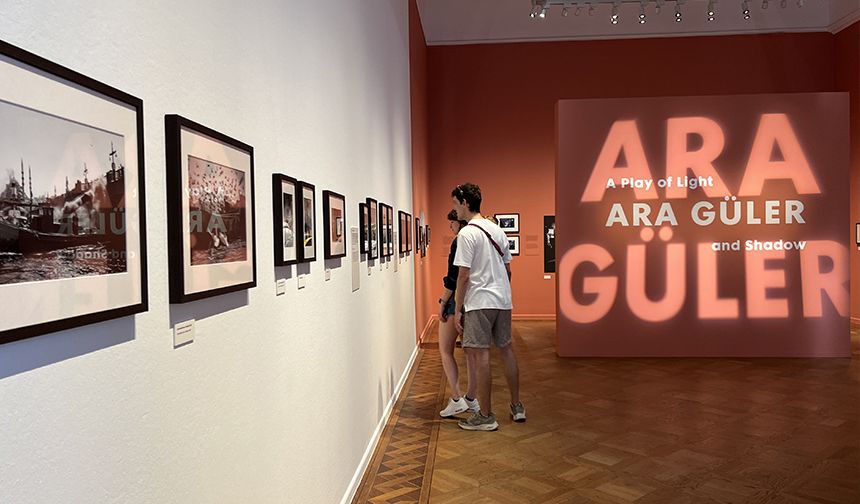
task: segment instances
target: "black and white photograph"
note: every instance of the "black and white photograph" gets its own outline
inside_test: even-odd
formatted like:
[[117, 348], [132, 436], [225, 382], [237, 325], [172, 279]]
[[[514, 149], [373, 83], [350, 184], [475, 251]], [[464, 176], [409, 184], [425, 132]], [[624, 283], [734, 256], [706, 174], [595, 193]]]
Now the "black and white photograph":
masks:
[[495, 214], [494, 216], [497, 221], [500, 228], [507, 233], [519, 233], [519, 213], [509, 213], [507, 214]]
[[374, 259], [379, 258], [379, 228], [378, 224], [380, 215], [378, 203], [374, 198], [367, 198], [366, 203], [368, 218], [368, 259]]
[[167, 115], [165, 119], [165, 131], [167, 162], [168, 235], [173, 243], [182, 245], [169, 248], [170, 290], [170, 303], [183, 303], [245, 289], [256, 286], [253, 169], [254, 156], [252, 147], [212, 129], [177, 115]]
[[298, 255], [298, 235], [296, 225], [297, 182], [294, 178], [278, 173], [272, 175], [273, 183], [273, 208], [274, 212], [273, 221], [274, 225], [275, 265], [282, 266], [296, 263]]
[[298, 245], [298, 262], [310, 262], [316, 260], [315, 219], [315, 187], [309, 183], [303, 182], [299, 182], [299, 193], [301, 196], [301, 202], [300, 211], [298, 211], [297, 228], [301, 236], [301, 240]]
[[555, 242], [555, 215], [550, 216], [544, 216], [544, 237], [543, 241], [544, 247], [544, 273], [554, 273], [556, 269]]
[[508, 236], [508, 247], [512, 256], [516, 256], [520, 255], [520, 236]]
[[141, 100], [6, 43], [0, 42], [0, 109], [0, 303], [5, 314], [0, 319], [0, 343], [138, 313], [147, 309], [142, 108]]

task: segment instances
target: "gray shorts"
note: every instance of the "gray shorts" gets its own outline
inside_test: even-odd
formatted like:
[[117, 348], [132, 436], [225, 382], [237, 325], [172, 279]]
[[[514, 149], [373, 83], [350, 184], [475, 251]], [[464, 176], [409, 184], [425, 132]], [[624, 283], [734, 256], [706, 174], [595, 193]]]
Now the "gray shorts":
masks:
[[511, 342], [512, 336], [511, 310], [487, 309], [466, 311], [464, 319], [463, 347], [480, 348], [490, 348], [492, 342], [498, 348], [507, 347]]

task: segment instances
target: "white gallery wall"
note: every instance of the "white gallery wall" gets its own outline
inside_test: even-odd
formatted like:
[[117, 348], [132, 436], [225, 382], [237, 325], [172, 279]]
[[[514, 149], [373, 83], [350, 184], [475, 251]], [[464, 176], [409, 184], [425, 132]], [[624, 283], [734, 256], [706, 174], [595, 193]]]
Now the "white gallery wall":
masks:
[[[415, 350], [415, 320], [412, 258], [361, 264], [361, 289], [352, 292], [351, 257], [326, 262], [320, 239], [315, 263], [273, 268], [271, 174], [278, 171], [317, 186], [317, 236], [322, 237], [322, 189], [346, 195], [348, 228], [358, 225], [358, 202], [369, 196], [412, 214], [407, 11], [406, 0], [333, 1], [123, 0], [4, 0], [0, 12], [0, 39], [143, 99], [144, 105], [149, 312], [0, 346], [0, 503], [337, 503], [350, 496], [367, 450]], [[181, 305], [168, 304], [164, 115], [176, 113], [255, 147], [257, 288]], [[197, 319], [194, 342], [174, 349], [171, 325], [192, 318]], [[275, 296], [275, 280], [286, 279], [286, 295]], [[0, 167], [0, 187], [5, 186], [8, 167]], [[305, 275], [306, 287], [298, 289], [299, 275]]]

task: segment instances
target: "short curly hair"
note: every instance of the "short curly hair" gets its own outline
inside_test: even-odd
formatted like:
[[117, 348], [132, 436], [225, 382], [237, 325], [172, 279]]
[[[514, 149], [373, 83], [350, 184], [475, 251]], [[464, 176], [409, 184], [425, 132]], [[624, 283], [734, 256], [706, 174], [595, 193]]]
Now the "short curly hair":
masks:
[[466, 204], [471, 212], [480, 212], [480, 208], [482, 199], [480, 187], [478, 185], [470, 183], [465, 183], [455, 187], [452, 193], [452, 197], [456, 198], [459, 202]]

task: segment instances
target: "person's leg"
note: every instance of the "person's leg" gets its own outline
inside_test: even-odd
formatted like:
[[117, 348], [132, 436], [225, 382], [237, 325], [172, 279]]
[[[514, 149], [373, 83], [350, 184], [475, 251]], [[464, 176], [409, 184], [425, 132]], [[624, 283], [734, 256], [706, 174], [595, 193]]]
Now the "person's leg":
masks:
[[468, 378], [466, 396], [471, 399], [476, 399], [477, 389], [478, 385], [477, 380], [477, 366], [474, 360], [474, 354], [466, 353], [467, 375]]
[[490, 368], [489, 353], [489, 348], [469, 348], [466, 350], [473, 355], [473, 362], [476, 368], [477, 382], [477, 396], [480, 406], [480, 414], [485, 417], [490, 415], [491, 411], [491, 396], [492, 380]]
[[458, 381], [458, 367], [453, 355], [455, 341], [458, 335], [452, 315], [446, 322], [440, 321], [439, 330], [439, 349], [441, 362], [450, 387], [452, 392], [451, 397], [456, 400], [461, 397]]
[[520, 402], [519, 393], [519, 378], [518, 365], [512, 344], [508, 344], [507, 346], [499, 349], [504, 367], [504, 372], [510, 392], [511, 400], [511, 404], [515, 405]]

